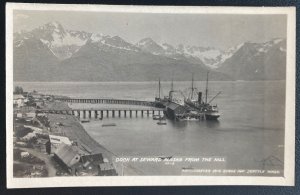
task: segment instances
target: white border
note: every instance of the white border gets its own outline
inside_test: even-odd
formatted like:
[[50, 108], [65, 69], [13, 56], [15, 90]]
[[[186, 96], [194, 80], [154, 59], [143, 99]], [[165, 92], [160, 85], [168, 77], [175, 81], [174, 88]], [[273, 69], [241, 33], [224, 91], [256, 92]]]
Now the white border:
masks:
[[[259, 185], [294, 186], [295, 159], [295, 53], [296, 49], [295, 45], [296, 27], [296, 7], [199, 7], [150, 6], [122, 6], [100, 5], [85, 5], [43, 4], [7, 3], [6, 6], [6, 115], [7, 179], [7, 188], [14, 188], [49, 187], [108, 186], [150, 186], [189, 185]], [[12, 100], [13, 82], [13, 10], [51, 10], [74, 11], [110, 12], [137, 13], [150, 13], [201, 14], [287, 14], [287, 57], [286, 80], [286, 109], [285, 126], [284, 177], [259, 177], [251, 176], [247, 177], [241, 176], [143, 176], [101, 177], [64, 177], [42, 178], [13, 178], [12, 156], [13, 134], [12, 130], [13, 126], [13, 105]]]

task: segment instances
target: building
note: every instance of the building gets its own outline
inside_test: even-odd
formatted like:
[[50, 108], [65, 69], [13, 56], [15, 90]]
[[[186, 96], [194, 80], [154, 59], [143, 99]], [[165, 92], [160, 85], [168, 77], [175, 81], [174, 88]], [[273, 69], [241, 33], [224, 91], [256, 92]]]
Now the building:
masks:
[[115, 169], [112, 165], [113, 164], [107, 163], [109, 162], [105, 162], [100, 164], [99, 165], [99, 175], [102, 176], [114, 176], [118, 175]]
[[32, 118], [32, 119], [36, 117], [36, 113], [33, 111], [28, 112], [26, 114], [27, 118]]
[[164, 106], [166, 106], [166, 110], [165, 115], [166, 113], [167, 117], [171, 119], [175, 119], [180, 116], [184, 115], [186, 112], [186, 108], [183, 106], [179, 104], [173, 102], [169, 102]]
[[13, 103], [14, 107], [19, 107], [17, 108], [22, 107], [24, 106], [25, 99], [23, 95], [19, 94], [14, 94], [13, 97]]
[[35, 101], [42, 100], [43, 96], [40, 94], [35, 93], [31, 93], [30, 95]]
[[113, 165], [106, 160], [105, 159], [101, 153], [98, 153], [94, 154], [82, 155], [81, 158], [80, 162], [81, 164], [77, 167], [76, 168], [76, 172], [75, 174], [79, 176], [113, 176], [117, 175], [117, 173]]
[[106, 176], [110, 176], [117, 175], [115, 168], [110, 163], [105, 161], [103, 157], [102, 153], [90, 154], [86, 154], [80, 155], [79, 151], [77, 151], [75, 146], [68, 145], [64, 143], [61, 143], [57, 148], [55, 152], [54, 153], [54, 159], [61, 165], [63, 169], [67, 171], [69, 174], [79, 176], [100, 176], [98, 175]]
[[47, 147], [47, 142], [49, 142], [49, 140], [47, 139], [39, 138], [37, 139], [36, 148], [39, 148], [40, 150], [40, 152], [45, 153], [47, 153], [47, 149], [46, 145]]
[[45, 104], [44, 101], [45, 100], [36, 100], [34, 101], [36, 108], [43, 108]]
[[23, 118], [24, 114], [21, 112], [20, 112], [16, 114], [16, 118]]
[[80, 156], [71, 146], [64, 143], [61, 143], [58, 147], [56, 151], [54, 153], [54, 159], [67, 171], [72, 175], [75, 175], [77, 170], [76, 167], [79, 166], [80, 162]]
[[19, 139], [22, 141], [28, 142], [32, 140], [36, 140], [36, 138], [37, 138], [35, 133], [33, 132], [31, 132], [21, 138]]
[[98, 154], [90, 154], [81, 156], [81, 161], [84, 165], [86, 162], [90, 162], [95, 164], [99, 164], [103, 162], [103, 157], [101, 153], [96, 153]]
[[96, 176], [100, 175], [99, 165], [102, 163], [103, 163], [103, 157], [101, 153], [96, 153], [98, 154], [90, 154], [82, 155], [81, 158], [80, 162], [81, 164], [76, 169], [76, 175], [81, 176]]
[[68, 137], [52, 135], [49, 135], [49, 140], [46, 145], [46, 149], [49, 154], [54, 153], [56, 150], [60, 145], [60, 144], [65, 143], [63, 144], [71, 146], [72, 144]]

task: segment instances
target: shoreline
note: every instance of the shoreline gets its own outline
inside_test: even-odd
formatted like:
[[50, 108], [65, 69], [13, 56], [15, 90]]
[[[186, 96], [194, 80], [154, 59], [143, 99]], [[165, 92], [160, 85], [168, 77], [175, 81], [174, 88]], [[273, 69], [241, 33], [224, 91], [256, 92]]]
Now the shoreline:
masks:
[[[122, 167], [116, 166], [115, 162], [115, 158], [118, 157], [116, 154], [106, 148], [95, 140], [89, 135], [76, 116], [71, 115], [59, 114], [48, 114], [48, 119], [50, 123], [50, 127], [54, 133], [62, 134], [67, 137], [71, 140], [75, 140], [78, 144], [82, 152], [88, 153], [85, 148], [88, 148], [92, 150], [91, 154], [101, 153], [109, 162], [113, 164], [119, 176], [123, 172], [130, 173], [128, 174], [138, 175], [142, 172], [136, 168], [129, 165]], [[49, 109], [54, 109], [58, 107], [66, 109], [71, 109], [66, 102], [53, 102], [53, 104], [47, 105]], [[63, 124], [59, 125], [56, 124]]]
[[[133, 164], [135, 163], [129, 164], [126, 163], [124, 164], [117, 163], [116, 157], [121, 157], [123, 156], [118, 156], [114, 153], [101, 144], [101, 141], [97, 142], [93, 134], [89, 134], [89, 128], [86, 128], [84, 124], [83, 125], [79, 119], [75, 116], [74, 116], [67, 113], [63, 114], [44, 114], [51, 116], [48, 118], [52, 121], [50, 126], [53, 130], [57, 129], [57, 133], [61, 133], [65, 135], [62, 136], [66, 136], [72, 140], [77, 140], [84, 145], [91, 149], [93, 153], [103, 153], [108, 160], [113, 163], [114, 167], [121, 176], [124, 171], [125, 175], [149, 175], [147, 174], [155, 175], [156, 171], [160, 171], [155, 167], [148, 167], [154, 170], [147, 169], [149, 170], [145, 169], [142, 164]], [[52, 96], [54, 99], [54, 101], [45, 101], [44, 108], [51, 110], [51, 108], [54, 110], [68, 110], [72, 109], [72, 105], [70, 105], [64, 102], [55, 101], [55, 97], [60, 97], [58, 96]], [[103, 143], [108, 143], [105, 145], [109, 147], [110, 143], [115, 145], [114, 141], [108, 140], [109, 144], [104, 138]], [[102, 135], [101, 127], [97, 127], [96, 131], [99, 136], [103, 136]], [[134, 150], [135, 144], [132, 144], [131, 150]], [[263, 154], [262, 154], [258, 156], [263, 158]], [[118, 147], [122, 148], [123, 146], [121, 145]], [[117, 152], [118, 155], [122, 154]], [[117, 149], [112, 151], [118, 151]], [[84, 151], [85, 146], [82, 150]], [[119, 143], [123, 142], [121, 140]], [[260, 158], [258, 159], [264, 159]], [[258, 162], [255, 163], [258, 164]]]

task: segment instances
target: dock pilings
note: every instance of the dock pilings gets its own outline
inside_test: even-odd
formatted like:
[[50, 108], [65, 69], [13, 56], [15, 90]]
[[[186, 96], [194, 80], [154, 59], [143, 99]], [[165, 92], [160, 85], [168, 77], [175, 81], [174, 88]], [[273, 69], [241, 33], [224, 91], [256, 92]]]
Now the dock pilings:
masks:
[[131, 119], [133, 116], [133, 112], [135, 112], [135, 117], [144, 117], [145, 114], [148, 118], [150, 116], [150, 112], [153, 115], [157, 114], [160, 115], [163, 110], [161, 109], [108, 109], [96, 110], [90, 109], [92, 110], [84, 109], [74, 109], [70, 110], [39, 110], [39, 112], [49, 113], [56, 114], [62, 114], [71, 115], [75, 116], [79, 118], [89, 119], [94, 118], [94, 119], [103, 118], [104, 116], [104, 111], [107, 118], [111, 117], [114, 118], [118, 115], [117, 117], [125, 117], [125, 119], [128, 115]]

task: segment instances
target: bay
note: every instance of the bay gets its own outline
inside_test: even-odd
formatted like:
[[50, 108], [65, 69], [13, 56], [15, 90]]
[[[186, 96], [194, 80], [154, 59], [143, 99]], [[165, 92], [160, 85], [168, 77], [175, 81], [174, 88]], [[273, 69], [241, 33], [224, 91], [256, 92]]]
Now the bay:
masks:
[[[224, 166], [228, 169], [260, 169], [265, 168], [263, 162], [270, 157], [277, 157], [283, 164], [284, 149], [285, 85], [285, 81], [235, 81], [226, 82], [210, 81], [208, 99], [210, 99], [221, 90], [221, 94], [212, 103], [218, 105], [221, 115], [218, 122], [204, 121], [194, 121], [176, 122], [167, 120], [167, 126], [158, 126], [152, 117], [112, 118], [104, 118], [103, 121], [96, 120], [83, 124], [87, 132], [98, 142], [114, 153], [121, 156], [221, 156], [227, 158]], [[104, 98], [127, 99], [144, 100], [153, 101], [158, 92], [158, 82], [61, 82], [57, 83], [15, 82], [15, 86], [22, 86], [25, 91], [36, 91], [47, 94], [64, 95], [75, 98]], [[159, 175], [178, 174], [178, 166], [176, 169], [168, 168], [160, 169], [154, 166], [141, 166], [146, 175]], [[183, 91], [176, 93], [177, 97], [187, 96], [191, 82], [174, 82], [174, 89]], [[162, 94], [167, 96], [170, 89], [170, 82], [162, 82]], [[194, 83], [199, 91], [204, 91], [205, 83], [200, 81]], [[116, 123], [116, 127], [102, 127], [102, 123]], [[96, 106], [94, 105], [69, 105], [74, 106]]]

